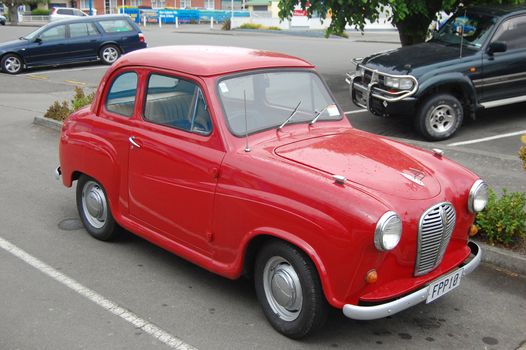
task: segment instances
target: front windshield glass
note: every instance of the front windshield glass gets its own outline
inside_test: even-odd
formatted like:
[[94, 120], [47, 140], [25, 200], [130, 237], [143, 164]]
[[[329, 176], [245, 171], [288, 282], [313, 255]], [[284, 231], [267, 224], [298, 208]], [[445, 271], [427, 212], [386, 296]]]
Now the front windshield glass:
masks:
[[311, 122], [319, 113], [317, 123], [327, 120], [338, 120], [342, 117], [338, 108], [318, 75], [308, 71], [274, 71], [270, 72], [255, 73], [238, 76], [221, 80], [218, 85], [219, 95], [223, 105], [226, 120], [232, 133], [237, 136], [241, 136], [270, 128], [277, 128], [285, 122], [291, 115], [297, 109], [287, 124]]
[[43, 32], [48, 27], [42, 27], [34, 31], [29, 34], [22, 37], [21, 38], [23, 39], [32, 40], [37, 37], [39, 36], [39, 34]]
[[461, 10], [446, 22], [434, 36], [433, 41], [440, 41], [449, 44], [458, 44], [463, 43], [463, 45], [475, 48], [480, 48], [497, 20], [495, 17], [489, 15], [466, 11]]

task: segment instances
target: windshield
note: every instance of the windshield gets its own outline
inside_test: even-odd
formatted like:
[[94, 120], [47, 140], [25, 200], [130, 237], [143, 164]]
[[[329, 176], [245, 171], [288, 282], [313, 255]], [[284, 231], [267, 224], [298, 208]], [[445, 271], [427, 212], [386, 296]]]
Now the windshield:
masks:
[[317, 121], [341, 119], [340, 111], [318, 75], [308, 71], [272, 71], [274, 72], [254, 73], [221, 80], [218, 84], [219, 95], [224, 109], [226, 121], [232, 133], [237, 136], [241, 136], [263, 130], [280, 127], [292, 114], [294, 116], [285, 124], [304, 123], [310, 122], [319, 114]]
[[476, 48], [480, 48], [494, 25], [495, 25], [497, 18], [486, 14], [483, 14], [461, 10], [446, 22], [434, 36], [432, 40], [443, 42], [449, 44], [460, 44], [462, 40], [463, 45], [470, 46]]
[[47, 26], [44, 26], [34, 31], [29, 34], [22, 37], [20, 38], [23, 39], [32, 40], [37, 37], [38, 37], [40, 33], [47, 29]]

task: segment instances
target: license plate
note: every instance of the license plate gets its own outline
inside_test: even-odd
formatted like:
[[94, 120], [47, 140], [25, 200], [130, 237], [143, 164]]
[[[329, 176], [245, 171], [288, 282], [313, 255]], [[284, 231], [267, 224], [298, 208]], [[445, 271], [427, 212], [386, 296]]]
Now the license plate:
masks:
[[427, 298], [426, 303], [429, 303], [454, 289], [460, 285], [460, 281], [463, 273], [463, 269], [461, 268], [450, 274], [436, 281], [428, 287], [428, 294]]

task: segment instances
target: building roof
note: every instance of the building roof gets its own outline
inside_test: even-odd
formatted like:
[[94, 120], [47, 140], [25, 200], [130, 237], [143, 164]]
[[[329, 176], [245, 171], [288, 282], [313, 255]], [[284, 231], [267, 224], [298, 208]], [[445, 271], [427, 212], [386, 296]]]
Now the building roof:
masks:
[[299, 58], [279, 53], [238, 47], [206, 46], [168, 46], [151, 48], [134, 51], [125, 55], [118, 61], [117, 66], [151, 66], [173, 70], [193, 75], [204, 76], [213, 76], [248, 70], [271, 68], [313, 68], [314, 66], [308, 62]]

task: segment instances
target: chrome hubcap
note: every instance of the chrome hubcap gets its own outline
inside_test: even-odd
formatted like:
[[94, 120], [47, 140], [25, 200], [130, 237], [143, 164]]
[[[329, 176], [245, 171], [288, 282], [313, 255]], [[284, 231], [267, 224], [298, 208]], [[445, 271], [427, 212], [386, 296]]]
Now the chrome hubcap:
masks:
[[112, 63], [117, 60], [117, 59], [119, 55], [118, 51], [115, 48], [111, 47], [107, 47], [109, 48], [105, 48], [103, 52], [103, 57], [106, 62], [108, 62]]
[[6, 59], [4, 65], [6, 70], [11, 73], [15, 73], [19, 71], [21, 67], [21, 61], [16, 57], [10, 57]]
[[98, 228], [103, 227], [107, 219], [107, 203], [105, 195], [101, 187], [97, 183], [92, 181], [88, 181], [85, 185], [82, 192], [82, 203], [84, 214], [87, 220], [93, 227]]
[[435, 107], [431, 113], [429, 123], [432, 129], [439, 133], [444, 133], [448, 131], [453, 128], [456, 121], [457, 116], [455, 110], [451, 106], [447, 105], [440, 105]]
[[286, 321], [294, 321], [299, 315], [301, 311], [303, 302], [303, 297], [301, 284], [298, 275], [290, 263], [282, 257], [274, 256], [266, 264], [264, 269], [263, 276], [264, 291], [267, 299], [272, 310], [276, 314], [282, 319]]

